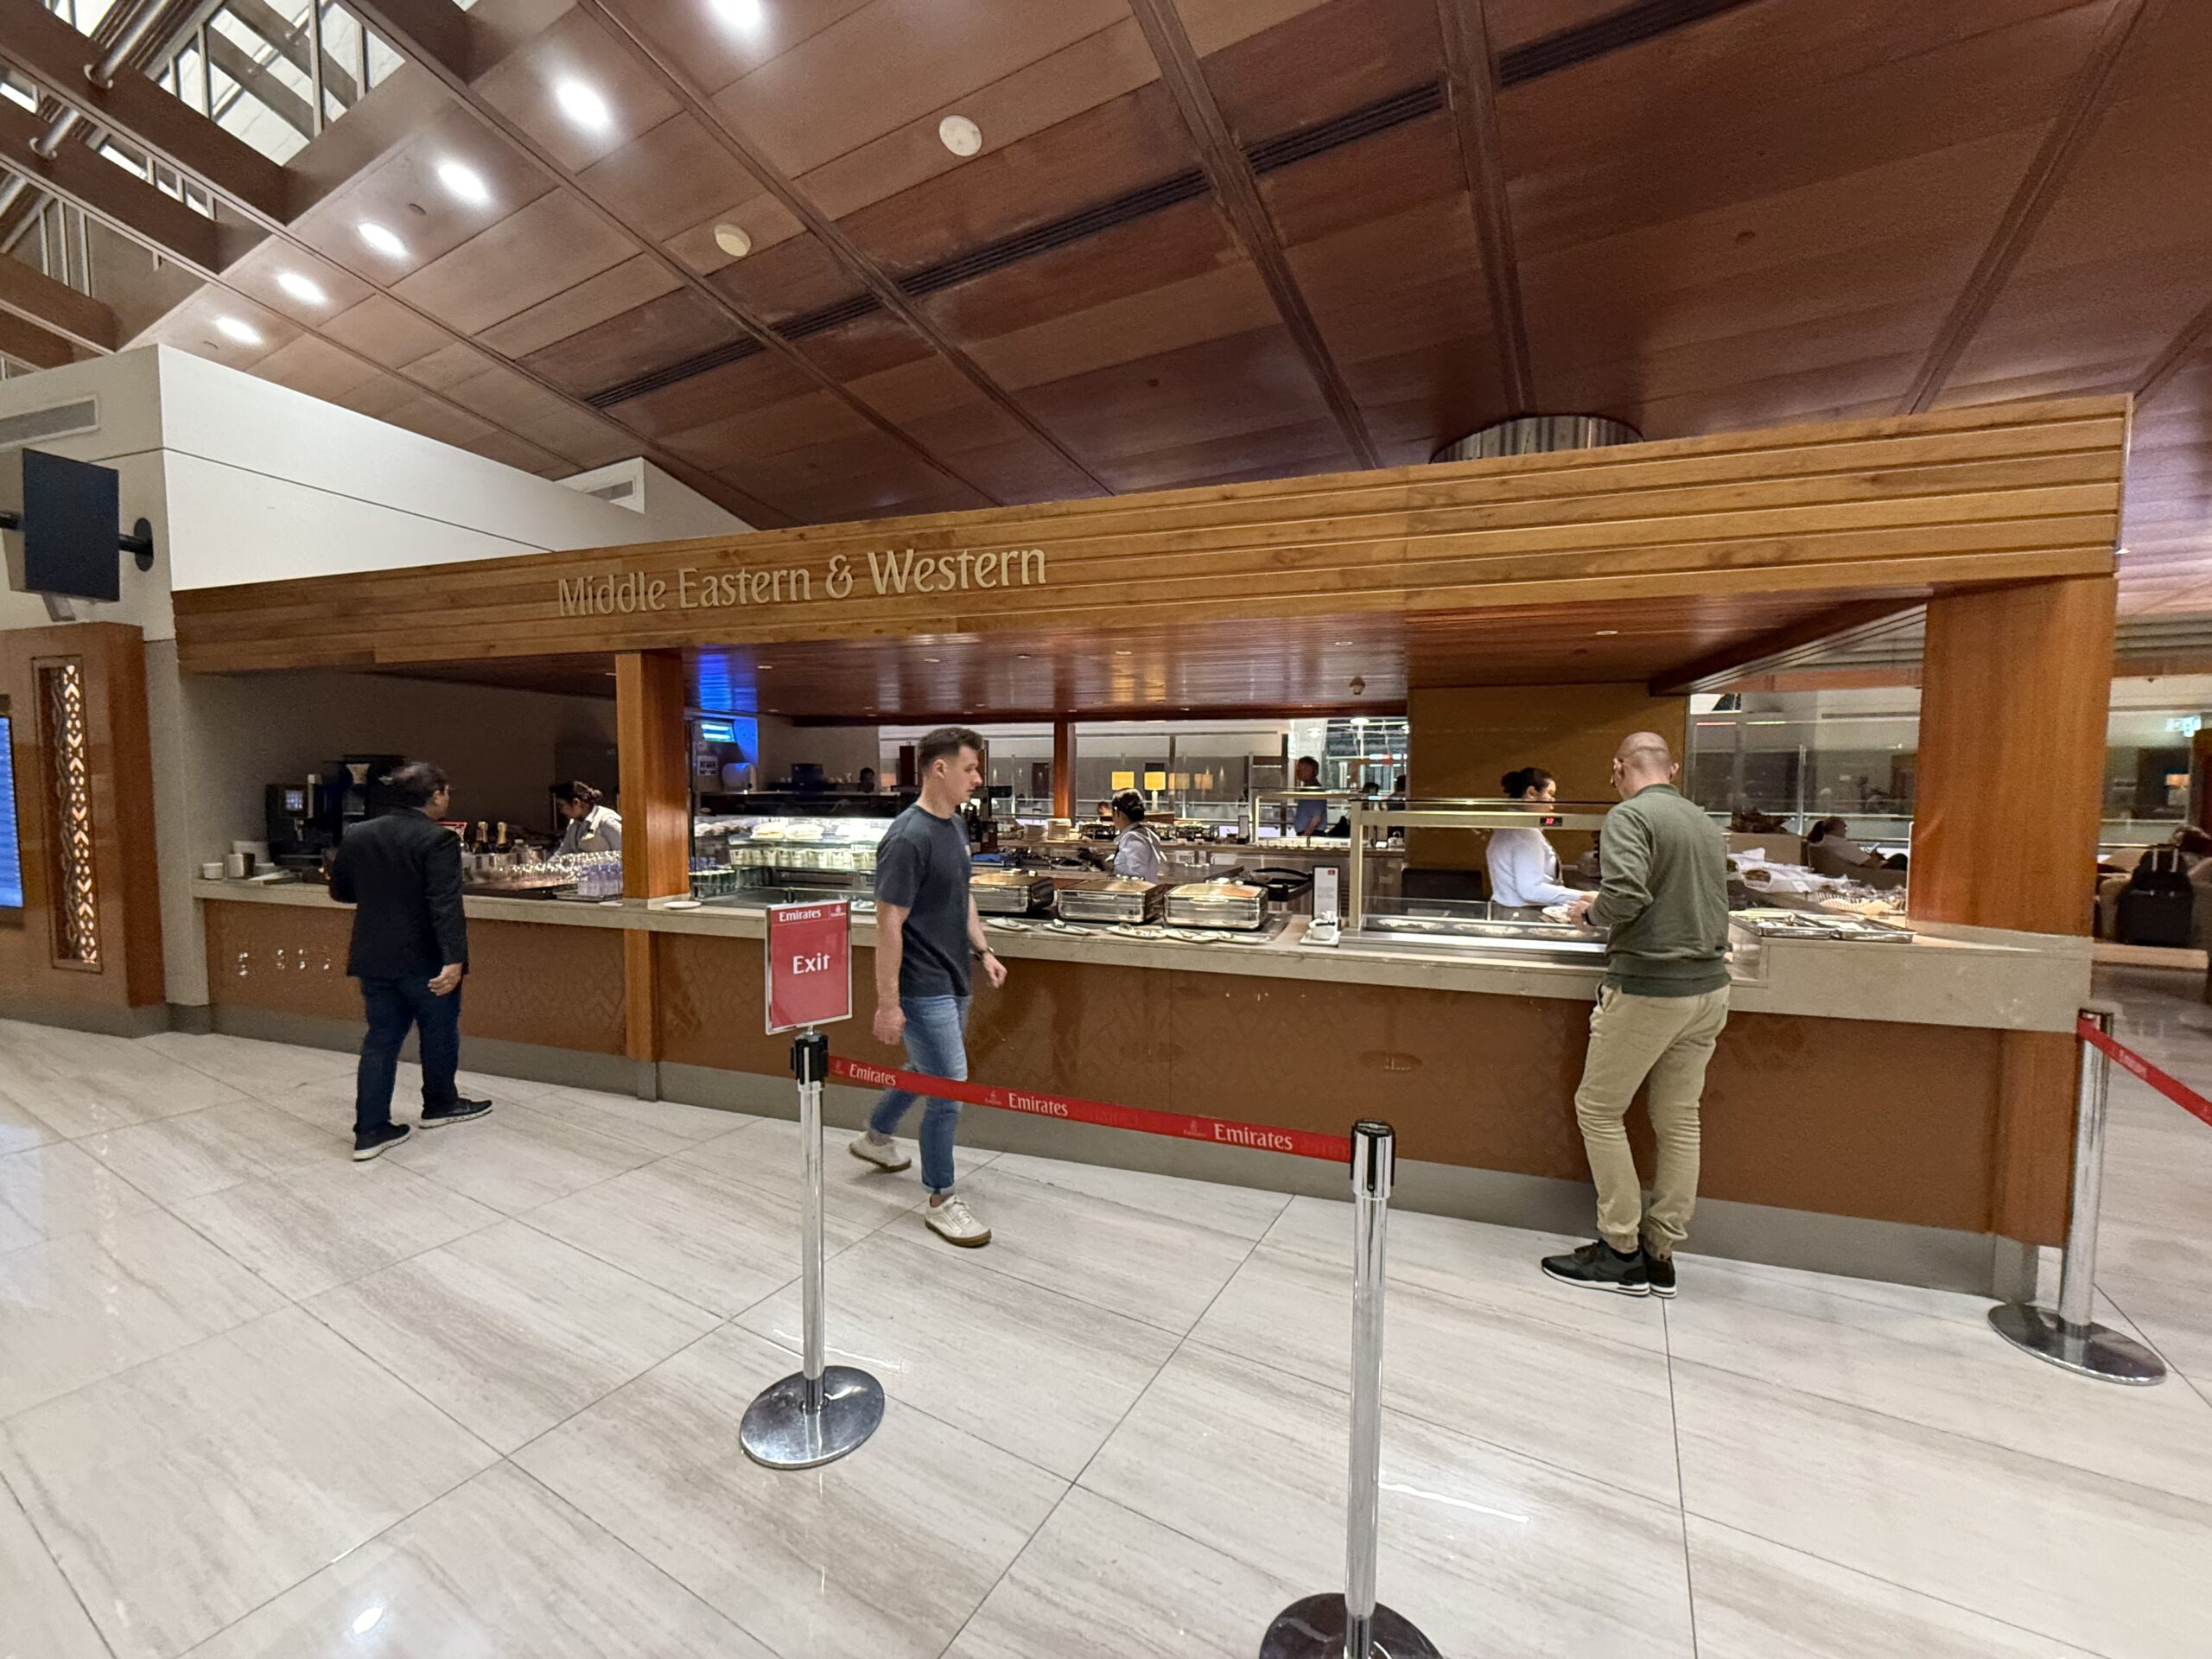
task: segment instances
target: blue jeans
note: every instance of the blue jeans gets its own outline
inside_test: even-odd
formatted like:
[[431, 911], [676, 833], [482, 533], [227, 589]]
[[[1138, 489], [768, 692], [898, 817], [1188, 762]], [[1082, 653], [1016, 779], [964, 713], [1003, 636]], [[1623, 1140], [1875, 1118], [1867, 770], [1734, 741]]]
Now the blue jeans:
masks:
[[357, 1072], [356, 1135], [374, 1133], [389, 1127], [397, 1061], [410, 1026], [419, 1029], [424, 1105], [449, 1105], [458, 1098], [455, 1077], [459, 1063], [461, 989], [442, 996], [431, 993], [428, 976], [400, 978], [364, 978], [359, 981], [368, 1024]]
[[[968, 1079], [964, 1030], [971, 999], [942, 995], [900, 999], [906, 1018], [905, 1046], [912, 1070], [957, 1082]], [[954, 1146], [961, 1109], [958, 1102], [930, 1096], [925, 1106], [919, 1137], [923, 1180], [931, 1193], [950, 1193], [955, 1184]], [[892, 1135], [918, 1096], [897, 1089], [887, 1090], [870, 1117], [869, 1128], [877, 1135]]]

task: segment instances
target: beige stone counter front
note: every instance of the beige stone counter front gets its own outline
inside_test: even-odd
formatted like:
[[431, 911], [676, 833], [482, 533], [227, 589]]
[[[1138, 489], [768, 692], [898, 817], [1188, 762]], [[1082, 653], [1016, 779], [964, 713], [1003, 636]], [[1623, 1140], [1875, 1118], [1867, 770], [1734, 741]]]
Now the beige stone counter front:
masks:
[[[1738, 953], [1732, 967], [1732, 1007], [1738, 1012], [2000, 1030], [2069, 1033], [2091, 984], [2088, 941], [1984, 930], [1920, 928], [1908, 945], [1775, 938]], [[1354, 985], [1592, 1001], [1602, 975], [1596, 967], [1518, 961], [1441, 948], [1306, 944], [1306, 918], [1294, 916], [1280, 933], [1255, 944], [1195, 944], [1169, 939], [1137, 941], [1101, 931], [1075, 938], [1040, 930], [990, 929], [994, 947], [1003, 958]], [[545, 899], [469, 897], [465, 910], [475, 920], [754, 940], [764, 937], [764, 913], [759, 909], [717, 906], [671, 909], [666, 901], [612, 900], [595, 905]], [[193, 885], [196, 898], [343, 912], [320, 885], [200, 880]], [[855, 947], [874, 949], [873, 919], [861, 915], [853, 925]]]

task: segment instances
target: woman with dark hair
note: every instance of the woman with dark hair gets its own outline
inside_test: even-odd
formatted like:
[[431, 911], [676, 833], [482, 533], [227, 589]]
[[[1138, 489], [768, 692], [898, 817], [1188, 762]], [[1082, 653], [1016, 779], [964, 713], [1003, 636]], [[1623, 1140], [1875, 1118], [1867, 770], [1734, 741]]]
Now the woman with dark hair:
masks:
[[[1569, 903], [1579, 895], [1560, 881], [1560, 860], [1540, 829], [1534, 827], [1510, 827], [1490, 832], [1487, 866], [1493, 904], [1515, 908], [1530, 908]], [[1507, 799], [1541, 804], [1557, 800], [1557, 785], [1553, 774], [1540, 767], [1524, 766], [1503, 775], [1500, 789]]]
[[1111, 803], [1112, 822], [1118, 834], [1112, 867], [1114, 874], [1150, 881], [1159, 880], [1164, 868], [1165, 856], [1157, 835], [1144, 823], [1147, 810], [1142, 796], [1133, 789], [1116, 793]]
[[619, 815], [601, 804], [602, 793], [585, 782], [573, 781], [550, 786], [557, 812], [567, 823], [556, 852], [566, 855], [621, 851], [622, 825]]

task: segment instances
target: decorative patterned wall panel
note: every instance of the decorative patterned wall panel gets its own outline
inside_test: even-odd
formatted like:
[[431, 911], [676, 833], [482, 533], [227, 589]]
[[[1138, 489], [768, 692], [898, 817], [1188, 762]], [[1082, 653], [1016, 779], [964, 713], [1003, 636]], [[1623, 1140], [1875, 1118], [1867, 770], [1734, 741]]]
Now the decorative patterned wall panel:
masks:
[[38, 694], [44, 736], [45, 779], [53, 829], [49, 849], [53, 963], [56, 965], [98, 972], [102, 969], [90, 737], [84, 664], [79, 658], [44, 661], [37, 668]]

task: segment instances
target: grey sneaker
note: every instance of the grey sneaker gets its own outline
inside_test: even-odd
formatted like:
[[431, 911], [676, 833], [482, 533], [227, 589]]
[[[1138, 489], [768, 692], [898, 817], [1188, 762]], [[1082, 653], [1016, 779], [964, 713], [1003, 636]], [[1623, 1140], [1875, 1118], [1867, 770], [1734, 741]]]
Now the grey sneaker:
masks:
[[1567, 1284], [1631, 1296], [1647, 1296], [1651, 1290], [1645, 1253], [1640, 1247], [1625, 1255], [1601, 1239], [1582, 1246], [1570, 1254], [1543, 1258], [1540, 1267], [1548, 1276]]

